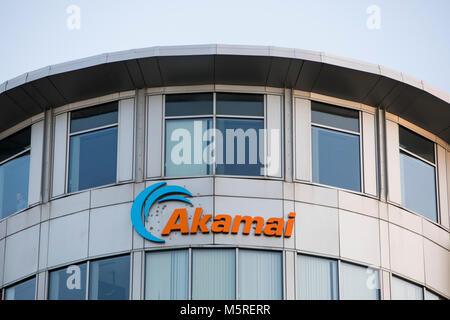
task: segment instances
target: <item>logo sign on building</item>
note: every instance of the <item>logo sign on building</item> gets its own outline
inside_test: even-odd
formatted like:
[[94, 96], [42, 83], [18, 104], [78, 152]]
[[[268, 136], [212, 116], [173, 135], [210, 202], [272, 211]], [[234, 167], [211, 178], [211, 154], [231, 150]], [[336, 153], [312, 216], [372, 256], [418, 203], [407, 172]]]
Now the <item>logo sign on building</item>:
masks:
[[[243, 215], [216, 214], [214, 217], [208, 213], [204, 214], [201, 207], [191, 208], [194, 212], [193, 218], [190, 225], [188, 215], [188, 207], [174, 209], [161, 234], [162, 237], [168, 236], [173, 232], [179, 232], [183, 235], [192, 235], [200, 232], [204, 234], [211, 233], [219, 233], [235, 235], [240, 232], [245, 235], [249, 235], [252, 228], [255, 225], [254, 235], [258, 236], [262, 235], [270, 237], [291, 237], [295, 219], [295, 212], [289, 213], [287, 221], [282, 218], [272, 217], [266, 220], [262, 217], [258, 216], [254, 217]], [[167, 182], [158, 182], [143, 190], [136, 198], [131, 209], [131, 221], [135, 231], [147, 240], [158, 243], [163, 243], [166, 241], [150, 233], [145, 224], [149, 219], [149, 213], [153, 204], [169, 201], [176, 201], [183, 202], [193, 207], [195, 207], [187, 197], [192, 197], [191, 192], [184, 188], [179, 186], [167, 185]]]

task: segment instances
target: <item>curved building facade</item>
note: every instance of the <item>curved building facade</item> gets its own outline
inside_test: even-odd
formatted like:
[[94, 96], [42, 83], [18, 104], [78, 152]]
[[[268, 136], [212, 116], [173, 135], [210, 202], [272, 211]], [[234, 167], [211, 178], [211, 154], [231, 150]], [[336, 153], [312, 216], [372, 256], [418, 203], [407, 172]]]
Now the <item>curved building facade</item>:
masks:
[[0, 290], [2, 299], [428, 299], [450, 299], [450, 96], [417, 79], [383, 67], [304, 50], [253, 46], [206, 45], [202, 46], [157, 47], [106, 54], [40, 69], [0, 84]]

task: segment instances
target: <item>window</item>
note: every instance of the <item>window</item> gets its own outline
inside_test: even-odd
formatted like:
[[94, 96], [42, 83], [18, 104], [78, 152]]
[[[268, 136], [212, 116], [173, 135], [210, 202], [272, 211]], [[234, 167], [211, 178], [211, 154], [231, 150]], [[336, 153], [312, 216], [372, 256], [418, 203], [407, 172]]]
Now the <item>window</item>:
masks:
[[188, 250], [174, 250], [172, 251], [164, 251], [147, 253], [146, 258], [146, 266], [145, 299], [150, 300], [183, 300], [188, 299], [188, 254]]
[[444, 298], [443, 297], [428, 290], [425, 290], [425, 300], [444, 300]]
[[89, 268], [89, 300], [125, 300], [129, 299], [130, 273], [130, 257], [128, 256], [123, 256], [99, 260], [91, 262]]
[[407, 208], [435, 222], [438, 221], [437, 209], [436, 186], [435, 148], [434, 143], [405, 128], [399, 126], [400, 160], [402, 195], [402, 204]]
[[27, 207], [28, 205], [28, 192], [29, 178], [30, 156], [31, 134], [31, 127], [28, 127], [0, 141], [0, 219], [8, 216]]
[[312, 101], [311, 114], [312, 130], [311, 134], [312, 142], [312, 178], [313, 182], [355, 191], [361, 191], [360, 135], [359, 115], [358, 111], [342, 108], [316, 102]]
[[340, 266], [341, 286], [341, 298], [344, 300], [376, 300], [380, 299], [379, 279], [379, 275], [377, 270], [348, 263], [341, 262]]
[[117, 168], [117, 145], [118, 123], [118, 106], [117, 101], [99, 106], [79, 110], [71, 112], [70, 129], [69, 158], [68, 192], [73, 192], [103, 185], [111, 184], [116, 182]]
[[192, 299], [197, 300], [211, 300], [224, 299], [226, 300], [235, 299], [235, 249], [199, 249], [197, 250], [193, 250], [192, 279]]
[[239, 273], [239, 299], [260, 300], [271, 300], [282, 299], [282, 257], [281, 252], [239, 249], [239, 256], [238, 265]]
[[338, 288], [338, 280], [337, 261], [335, 260], [310, 256], [304, 255], [298, 255], [298, 263], [297, 268], [298, 282], [297, 291], [298, 299], [305, 300], [337, 300], [339, 295]]
[[83, 263], [78, 265], [73, 265], [54, 271], [50, 272], [49, 281], [49, 291], [48, 296], [49, 300], [86, 300], [87, 267], [87, 263]]
[[422, 287], [400, 278], [392, 275], [391, 286], [391, 290], [392, 300], [423, 300], [423, 289]]
[[30, 279], [22, 282], [20, 282], [20, 283], [10, 287], [5, 290], [5, 300], [34, 300], [35, 298], [36, 284], [36, 278], [34, 277]]
[[263, 175], [264, 153], [264, 137], [262, 133], [264, 128], [264, 95], [252, 94], [220, 93], [197, 93], [193, 94], [172, 94], [166, 96], [165, 105], [165, 176], [187, 176], [216, 174], [254, 176]]

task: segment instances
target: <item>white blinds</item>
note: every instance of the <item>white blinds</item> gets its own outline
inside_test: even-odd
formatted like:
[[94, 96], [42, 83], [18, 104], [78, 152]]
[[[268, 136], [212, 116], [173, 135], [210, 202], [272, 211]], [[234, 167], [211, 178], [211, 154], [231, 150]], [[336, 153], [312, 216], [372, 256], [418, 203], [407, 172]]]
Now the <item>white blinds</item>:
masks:
[[188, 299], [188, 250], [174, 250], [172, 251], [165, 251], [148, 253], [146, 257], [146, 268], [145, 299], [159, 300], [160, 299], [169, 299], [173, 300], [182, 299]]
[[298, 299], [305, 300], [334, 300], [338, 299], [338, 286], [337, 265], [337, 261], [329, 259], [315, 257], [304, 255], [298, 255], [298, 262], [297, 266], [298, 270], [298, 284], [297, 289]]
[[199, 249], [197, 250], [193, 250], [192, 263], [192, 299], [205, 299], [209, 300], [220, 299], [235, 299], [235, 249]]
[[241, 249], [239, 252], [239, 299], [282, 299], [282, 257], [281, 252], [262, 251]]
[[379, 299], [379, 278], [377, 270], [342, 262], [340, 266], [341, 284], [341, 298], [344, 300], [375, 300]]
[[392, 276], [391, 290], [392, 300], [423, 300], [423, 289], [419, 286], [394, 276]]

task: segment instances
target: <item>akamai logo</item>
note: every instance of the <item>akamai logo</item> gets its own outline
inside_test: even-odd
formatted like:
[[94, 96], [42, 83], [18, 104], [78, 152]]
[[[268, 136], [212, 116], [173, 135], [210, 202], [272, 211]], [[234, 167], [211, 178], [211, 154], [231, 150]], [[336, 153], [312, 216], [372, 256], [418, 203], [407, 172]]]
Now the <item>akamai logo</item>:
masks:
[[[174, 210], [161, 234], [163, 236], [168, 236], [172, 232], [179, 232], [183, 235], [195, 234], [199, 231], [204, 234], [211, 232], [215, 233], [234, 234], [239, 233], [241, 224], [243, 225], [242, 234], [249, 235], [252, 228], [254, 226], [254, 235], [258, 236], [262, 235], [279, 237], [283, 236], [287, 238], [291, 236], [293, 229], [295, 218], [295, 212], [290, 212], [286, 224], [284, 218], [272, 217], [266, 220], [262, 217], [258, 216], [255, 217], [238, 215], [233, 216], [224, 214], [215, 215], [214, 219], [211, 214], [202, 214], [203, 208], [197, 207], [194, 213], [191, 226], [189, 226], [187, 208], [179, 208]], [[178, 186], [166, 186], [166, 182], [160, 182], [152, 185], [144, 190], [138, 195], [133, 204], [131, 210], [131, 218], [132, 224], [136, 231], [144, 238], [153, 242], [164, 243], [164, 240], [154, 236], [145, 228], [144, 221], [148, 221], [149, 212], [152, 206], [156, 201], [161, 202], [172, 200], [185, 202], [193, 206], [190, 200], [183, 196], [192, 197], [192, 194], [185, 188]], [[213, 220], [210, 229], [208, 226], [210, 219]]]

